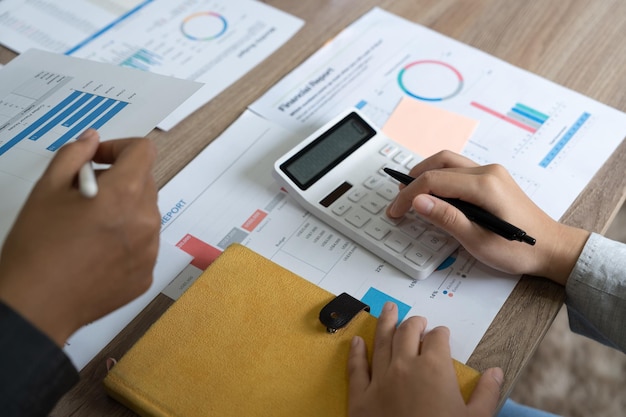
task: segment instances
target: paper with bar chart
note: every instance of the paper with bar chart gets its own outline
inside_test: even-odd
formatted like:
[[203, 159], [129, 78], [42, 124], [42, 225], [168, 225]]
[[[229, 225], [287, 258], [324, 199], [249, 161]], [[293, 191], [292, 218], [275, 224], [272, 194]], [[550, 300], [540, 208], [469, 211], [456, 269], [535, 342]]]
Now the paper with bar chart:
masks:
[[103, 139], [145, 135], [179, 103], [188, 97], [200, 87], [197, 83], [165, 77], [107, 65], [37, 50], [31, 50], [14, 59], [0, 71], [2, 82], [0, 86], [0, 188], [7, 197], [0, 200], [0, 242], [4, 238], [18, 211], [32, 187], [58, 149], [66, 143], [76, 138], [81, 132], [90, 127], [98, 129]]
[[[534, 201], [554, 218], [560, 218], [604, 162], [626, 135], [626, 115], [616, 110], [433, 31], [376, 8], [354, 23], [250, 106], [253, 111], [305, 137], [339, 112], [350, 106], [357, 107], [383, 129], [391, 114], [401, 100], [414, 100], [477, 120], [479, 125], [461, 153], [481, 164], [500, 163], [507, 167], [524, 190]], [[420, 141], [420, 126], [412, 126], [416, 141]]]
[[97, 32], [67, 51], [69, 55], [201, 82], [205, 85], [190, 99], [159, 124], [160, 128], [168, 130], [214, 97], [266, 58], [295, 34], [302, 25], [303, 21], [261, 2], [250, 0], [190, 0], [171, 2], [160, 0], [153, 0], [145, 2], [132, 13]]
[[[81, 132], [90, 127], [98, 129], [103, 140], [121, 137], [143, 136], [151, 131], [162, 118], [199, 88], [197, 83], [160, 76], [37, 50], [30, 50], [16, 58], [0, 70], [0, 183], [3, 197], [0, 201], [0, 242], [3, 242], [10, 227], [33, 186], [60, 147], [76, 138]], [[123, 308], [74, 333], [65, 351], [77, 367], [81, 368], [101, 349], [172, 280], [189, 261], [189, 256], [175, 247], [162, 244], [159, 258], [169, 260], [158, 262], [154, 272], [153, 284], [146, 294]]]

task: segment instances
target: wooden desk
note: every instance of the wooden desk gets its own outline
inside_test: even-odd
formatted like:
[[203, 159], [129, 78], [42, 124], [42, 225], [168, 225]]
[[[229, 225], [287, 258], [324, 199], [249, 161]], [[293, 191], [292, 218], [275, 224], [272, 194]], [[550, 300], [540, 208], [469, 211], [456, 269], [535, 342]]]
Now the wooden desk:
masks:
[[[626, 112], [626, 3], [621, 0], [556, 1], [478, 0], [322, 0], [311, 1], [268, 0], [264, 2], [304, 19], [307, 23], [291, 41], [239, 81], [170, 132], [154, 131], [149, 135], [158, 145], [160, 155], [155, 172], [158, 184], [162, 186], [236, 119], [248, 105], [340, 31], [372, 7], [377, 6], [421, 24], [616, 108]], [[518, 374], [530, 358], [562, 305], [564, 293], [561, 287], [541, 279], [524, 277], [498, 315], [467, 364], [481, 370], [493, 366], [502, 366], [506, 375], [503, 397], [509, 393]], [[82, 382], [62, 400], [52, 414], [60, 416], [104, 415], [125, 416], [133, 414], [104, 395], [101, 382], [106, 372], [104, 361], [108, 357], [119, 358], [172, 302], [160, 295], [81, 372]], [[603, 233], [624, 200], [626, 187], [626, 142], [623, 143], [563, 217], [562, 222]], [[5, 49], [0, 49], [0, 62], [7, 63], [14, 55]]]

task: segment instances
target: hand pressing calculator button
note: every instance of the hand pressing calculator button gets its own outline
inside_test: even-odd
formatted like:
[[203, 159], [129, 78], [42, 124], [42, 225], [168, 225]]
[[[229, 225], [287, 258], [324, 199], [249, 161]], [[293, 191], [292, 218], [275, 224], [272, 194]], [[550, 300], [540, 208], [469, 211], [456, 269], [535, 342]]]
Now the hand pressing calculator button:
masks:
[[382, 169], [388, 167], [404, 172], [423, 159], [381, 133], [356, 110], [350, 110], [336, 117], [278, 160], [274, 166], [274, 175], [283, 187], [306, 209], [314, 215], [365, 248], [413, 278], [419, 280], [426, 278], [460, 246], [455, 239], [411, 212], [398, 220], [386, 217], [386, 207], [393, 201], [399, 190], [397, 181], [390, 179]]

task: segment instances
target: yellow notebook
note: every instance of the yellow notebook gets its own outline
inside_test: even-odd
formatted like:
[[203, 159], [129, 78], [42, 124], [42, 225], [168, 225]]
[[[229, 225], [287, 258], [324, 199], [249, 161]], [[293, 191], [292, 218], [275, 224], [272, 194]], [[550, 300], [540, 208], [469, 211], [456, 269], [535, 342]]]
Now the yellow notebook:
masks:
[[[336, 297], [330, 293], [240, 245], [231, 245], [162, 316], [110, 371], [104, 381], [108, 394], [142, 416], [231, 416], [244, 417], [265, 416], [331, 417], [347, 415], [348, 380], [346, 366], [352, 337], [357, 334], [364, 338], [371, 354], [377, 319], [366, 312], [360, 312], [344, 327], [331, 334], [319, 320], [320, 310]], [[462, 393], [468, 398], [480, 375], [476, 370], [454, 361]]]

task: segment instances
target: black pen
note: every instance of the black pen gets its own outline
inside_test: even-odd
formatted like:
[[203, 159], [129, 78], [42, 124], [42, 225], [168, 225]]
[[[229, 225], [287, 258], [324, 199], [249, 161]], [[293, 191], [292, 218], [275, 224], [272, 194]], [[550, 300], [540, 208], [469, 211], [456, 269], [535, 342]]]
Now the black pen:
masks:
[[[451, 204], [458, 209], [471, 221], [509, 240], [513, 240], [523, 242], [533, 246], [537, 240], [526, 234], [526, 232], [475, 205], [456, 198], [447, 198], [434, 195], [436, 197]], [[393, 178], [406, 185], [412, 182], [414, 178], [401, 172], [388, 168], [384, 168], [384, 171]]]

